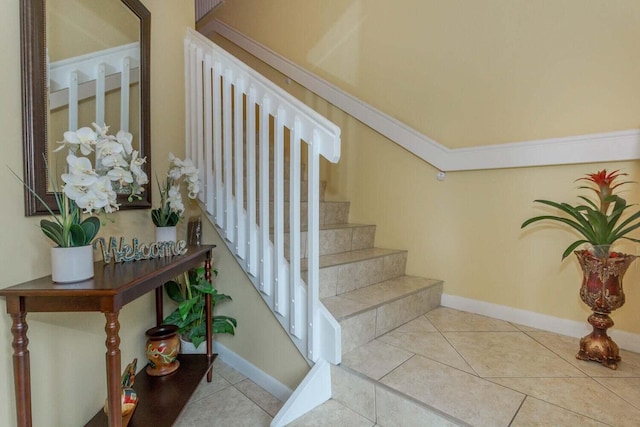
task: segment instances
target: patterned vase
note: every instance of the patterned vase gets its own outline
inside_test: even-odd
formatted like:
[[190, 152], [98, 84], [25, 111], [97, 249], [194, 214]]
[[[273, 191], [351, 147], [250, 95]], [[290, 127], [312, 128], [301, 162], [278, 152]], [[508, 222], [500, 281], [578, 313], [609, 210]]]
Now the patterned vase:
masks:
[[607, 335], [607, 329], [615, 325], [609, 314], [624, 304], [625, 298], [622, 283], [623, 276], [632, 262], [636, 259], [636, 256], [613, 252], [604, 255], [588, 250], [580, 250], [574, 252], [578, 258], [583, 274], [580, 296], [583, 302], [589, 306], [593, 312], [588, 319], [593, 328], [591, 333], [581, 339], [579, 351], [575, 358], [596, 361], [612, 369], [617, 369], [617, 363], [621, 360], [617, 344]]
[[174, 325], [163, 325], [146, 330], [147, 339], [146, 346], [146, 356], [149, 362], [146, 371], [149, 376], [161, 376], [169, 374], [178, 369], [180, 363], [177, 359], [180, 348], [180, 341], [177, 333], [178, 327]]

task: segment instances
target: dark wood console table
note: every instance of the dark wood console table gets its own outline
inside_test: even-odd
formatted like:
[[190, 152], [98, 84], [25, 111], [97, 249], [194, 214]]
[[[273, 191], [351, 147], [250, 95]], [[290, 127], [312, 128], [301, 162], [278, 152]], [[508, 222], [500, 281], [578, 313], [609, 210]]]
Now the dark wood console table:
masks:
[[[124, 263], [106, 264], [100, 261], [94, 264], [94, 277], [86, 281], [69, 284], [59, 284], [52, 282], [50, 275], [0, 290], [0, 295], [6, 298], [7, 311], [12, 319], [14, 378], [18, 427], [32, 426], [30, 371], [26, 316], [28, 312], [100, 312], [105, 313], [107, 390], [109, 406], [108, 417], [99, 413], [91, 420], [90, 425], [101, 425], [100, 416], [112, 427], [121, 427], [122, 422], [120, 401], [121, 361], [118, 314], [122, 307], [154, 289], [156, 300], [156, 324], [160, 324], [163, 318], [162, 285], [167, 281], [192, 268], [205, 265], [206, 279], [211, 280], [211, 252], [215, 245], [188, 246], [188, 251], [185, 255]], [[180, 404], [184, 405], [206, 371], [208, 382], [212, 377], [211, 365], [214, 359], [212, 352], [211, 296], [207, 294], [207, 354], [200, 356], [185, 356], [186, 360], [176, 372], [167, 376], [182, 375], [191, 380], [186, 389], [191, 390]], [[136, 419], [143, 420], [146, 416], [142, 403], [145, 398], [136, 378], [134, 386], [141, 402], [134, 413], [129, 427], [140, 425], [153, 425], [157, 427], [163, 424], [136, 423]], [[139, 380], [142, 388], [158, 389], [155, 384], [151, 387], [146, 387], [149, 380], [143, 377]], [[190, 369], [201, 374], [186, 373]], [[179, 385], [171, 385], [178, 388], [177, 394], [181, 394]], [[182, 405], [174, 416], [178, 415]]]

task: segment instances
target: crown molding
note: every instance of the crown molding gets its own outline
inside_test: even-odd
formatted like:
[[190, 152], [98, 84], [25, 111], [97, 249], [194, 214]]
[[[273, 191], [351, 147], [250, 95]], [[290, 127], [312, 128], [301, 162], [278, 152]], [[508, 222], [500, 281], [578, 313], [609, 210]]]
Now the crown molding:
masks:
[[288, 77], [347, 113], [441, 171], [458, 171], [525, 167], [635, 160], [640, 158], [640, 130], [636, 129], [604, 133], [481, 146], [469, 148], [450, 149], [383, 112], [349, 94], [336, 86], [317, 76], [216, 18], [198, 30], [203, 34], [208, 36], [217, 33]]

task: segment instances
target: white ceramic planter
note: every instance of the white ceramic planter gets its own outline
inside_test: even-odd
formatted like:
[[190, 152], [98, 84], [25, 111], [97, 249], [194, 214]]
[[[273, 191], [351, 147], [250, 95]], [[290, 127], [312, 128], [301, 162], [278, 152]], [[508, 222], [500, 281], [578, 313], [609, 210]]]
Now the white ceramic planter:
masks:
[[206, 340], [202, 343], [196, 348], [191, 341], [186, 341], [180, 335], [180, 341], [181, 345], [180, 349], [180, 353], [185, 354], [206, 354]]
[[93, 249], [92, 245], [85, 245], [87, 246], [62, 248], [58, 247], [51, 248], [52, 281], [60, 283], [68, 283], [86, 280], [92, 278], [94, 274], [94, 268]]
[[160, 242], [171, 241], [176, 242], [177, 238], [177, 226], [172, 226], [170, 227], [156, 227], [156, 237], [155, 241]]

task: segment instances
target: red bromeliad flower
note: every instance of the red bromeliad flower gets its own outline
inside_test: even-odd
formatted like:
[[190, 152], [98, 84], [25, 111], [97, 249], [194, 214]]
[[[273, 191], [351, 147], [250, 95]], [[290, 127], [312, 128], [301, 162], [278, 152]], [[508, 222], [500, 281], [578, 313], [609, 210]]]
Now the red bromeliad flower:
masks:
[[619, 169], [607, 174], [606, 168], [596, 173], [588, 174], [584, 178], [580, 178], [576, 181], [582, 180], [594, 182], [598, 187], [598, 189], [584, 186], [579, 188], [584, 188], [589, 189], [597, 193], [600, 201], [600, 212], [606, 214], [612, 201], [611, 197], [614, 189], [622, 185], [631, 182], [629, 181], [620, 182], [612, 185], [616, 179], [621, 176], [627, 176], [627, 173], [619, 173]]

